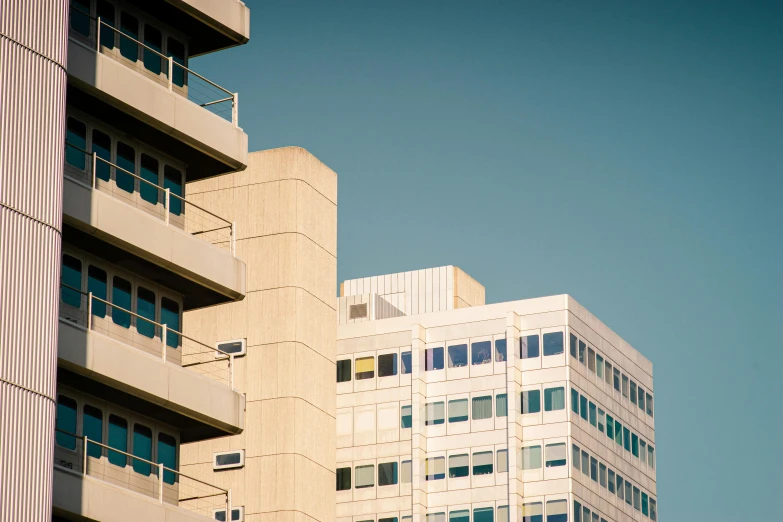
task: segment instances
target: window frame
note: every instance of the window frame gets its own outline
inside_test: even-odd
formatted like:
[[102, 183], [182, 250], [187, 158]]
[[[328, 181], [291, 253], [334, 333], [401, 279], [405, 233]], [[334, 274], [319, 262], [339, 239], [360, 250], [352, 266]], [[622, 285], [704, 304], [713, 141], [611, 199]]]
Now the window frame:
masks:
[[[237, 450], [233, 450], [217, 452], [213, 452], [212, 463], [212, 467], [213, 471], [219, 471], [229, 469], [235, 469], [244, 467], [245, 463], [245, 449], [239, 449]], [[238, 452], [239, 456], [239, 463], [223, 464], [218, 464], [217, 460], [219, 456], [233, 454]]]

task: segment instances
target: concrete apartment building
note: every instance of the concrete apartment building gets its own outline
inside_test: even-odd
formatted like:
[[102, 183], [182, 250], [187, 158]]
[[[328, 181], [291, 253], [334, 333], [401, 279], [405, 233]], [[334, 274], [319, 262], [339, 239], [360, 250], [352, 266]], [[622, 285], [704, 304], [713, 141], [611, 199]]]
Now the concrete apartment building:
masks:
[[555, 296], [486, 305], [484, 288], [457, 267], [444, 267], [344, 281], [338, 301], [337, 386], [336, 518], [338, 522], [554, 522], [657, 521], [652, 364], [569, 295]]
[[231, 505], [231, 491], [182, 473], [180, 445], [243, 432], [246, 397], [234, 385], [239, 371], [233, 354], [217, 352], [214, 339], [189, 334], [184, 312], [243, 300], [247, 293], [246, 266], [238, 253], [236, 225], [209, 205], [194, 202], [186, 184], [247, 168], [247, 137], [238, 124], [238, 96], [190, 69], [190, 58], [247, 42], [249, 35], [249, 11], [241, 1], [51, 0], [28, 2], [0, 0], [0, 323], [0, 521], [69, 520], [171, 522], [215, 519]]

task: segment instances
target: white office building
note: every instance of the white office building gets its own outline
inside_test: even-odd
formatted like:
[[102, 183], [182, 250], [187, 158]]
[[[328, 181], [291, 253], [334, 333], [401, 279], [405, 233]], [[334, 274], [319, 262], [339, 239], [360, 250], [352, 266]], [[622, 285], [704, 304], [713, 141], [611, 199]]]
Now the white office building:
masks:
[[652, 363], [567, 294], [485, 305], [483, 287], [455, 266], [437, 268], [344, 281], [338, 301], [336, 486], [338, 522], [509, 522], [608, 522], [657, 520]]

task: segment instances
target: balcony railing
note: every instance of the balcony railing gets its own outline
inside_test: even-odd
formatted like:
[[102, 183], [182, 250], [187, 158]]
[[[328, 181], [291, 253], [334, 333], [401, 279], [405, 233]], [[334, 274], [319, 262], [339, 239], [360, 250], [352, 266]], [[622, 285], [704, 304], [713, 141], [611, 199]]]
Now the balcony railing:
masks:
[[160, 50], [142, 42], [127, 32], [116, 28], [99, 17], [94, 17], [71, 3], [70, 9], [71, 25], [71, 35], [76, 39], [94, 47], [96, 51], [129, 65], [148, 77], [168, 87], [169, 91], [175, 92], [224, 119], [238, 126], [238, 93], [233, 93], [183, 65], [184, 56], [165, 55]]
[[55, 466], [82, 475], [90, 476], [135, 492], [149, 496], [163, 503], [171, 504], [213, 519], [215, 511], [224, 509], [230, 514], [231, 500], [231, 490], [222, 488], [182, 473], [163, 464], [151, 461], [80, 435], [61, 430], [56, 428]]
[[206, 377], [223, 383], [234, 389], [234, 355], [224, 352], [216, 347], [206, 344], [158, 322], [112, 303], [95, 295], [91, 292], [85, 292], [61, 282], [60, 309], [60, 318], [69, 323], [78, 325], [87, 330], [98, 332], [153, 355], [160, 356], [162, 360], [177, 364]]
[[72, 144], [66, 142], [66, 156], [82, 153], [90, 160], [83, 162], [84, 170], [66, 164], [65, 171], [66, 175], [93, 189], [98, 189], [139, 208], [165, 221], [166, 225], [174, 226], [209, 243], [228, 250], [234, 255], [236, 243], [235, 224], [172, 192], [170, 188], [164, 188], [97, 155]]

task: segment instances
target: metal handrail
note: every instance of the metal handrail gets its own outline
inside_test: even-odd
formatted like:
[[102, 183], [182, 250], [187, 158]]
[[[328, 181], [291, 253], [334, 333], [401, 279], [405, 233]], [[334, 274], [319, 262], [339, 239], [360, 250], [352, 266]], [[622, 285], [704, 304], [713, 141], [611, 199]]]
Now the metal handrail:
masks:
[[[233, 93], [194, 71], [183, 65], [173, 61], [172, 56], [167, 56], [136, 39], [124, 33], [120, 30], [102, 21], [100, 17], [94, 17], [89, 13], [75, 6], [71, 6], [72, 9], [97, 22], [96, 40], [98, 48], [100, 48], [100, 26], [102, 25], [106, 27], [141, 46], [146, 49], [156, 54], [167, 61], [169, 65], [169, 69], [167, 75], [170, 79], [172, 68], [175, 65], [187, 72], [201, 79], [216, 88], [219, 89], [229, 95], [228, 98], [199, 105], [203, 107], [226, 101], [231, 100], [233, 104], [236, 104], [237, 93]], [[235, 115], [232, 115], [232, 120], [236, 120]], [[171, 90], [171, 81], [169, 86]], [[235, 125], [238, 122], [234, 121]]]
[[[208, 349], [208, 352], [200, 352], [193, 354], [182, 355], [184, 356], [215, 352], [222, 354], [221, 361], [228, 357], [230, 371], [229, 380], [230, 388], [234, 388], [233, 378], [234, 360], [234, 354], [226, 352], [217, 347], [212, 347], [202, 342], [173, 329], [164, 324], [155, 321], [123, 308], [115, 304], [96, 296], [91, 292], [85, 292], [62, 282], [61, 281], [60, 286], [88, 297], [88, 309], [87, 328], [91, 330], [92, 314], [92, 299], [96, 300], [104, 304], [161, 328], [162, 334], [161, 338], [164, 347], [162, 358], [166, 362], [166, 349], [167, 331], [188, 340]], [[210, 363], [215, 361], [205, 361], [180, 365], [186, 367]]]
[[158, 469], [159, 470], [160, 494], [160, 502], [163, 502], [162, 487], [163, 481], [163, 472], [166, 471], [210, 487], [219, 490], [219, 493], [178, 499], [178, 502], [181, 502], [223, 495], [227, 495], [227, 506], [230, 500], [230, 489], [225, 489], [167, 467], [161, 463], [157, 463], [112, 447], [84, 436], [69, 432], [55, 427], [55, 431], [77, 439], [83, 440], [83, 474], [88, 475], [87, 468], [88, 444], [93, 444], [106, 449], [140, 461]]
[[[171, 193], [170, 189], [162, 187], [99, 156], [94, 152], [90, 152], [78, 146], [72, 144], [66, 141], [66, 147], [70, 147], [84, 154], [93, 158], [92, 189], [96, 187], [96, 171], [95, 166], [98, 160], [107, 165], [147, 184], [163, 192], [167, 198], [165, 207], [168, 211], [169, 205], [169, 199], [173, 197], [188, 205], [192, 206], [226, 223], [225, 226], [205, 231], [198, 231], [191, 234], [194, 235], [217, 231], [226, 228], [231, 228], [233, 237], [233, 223], [222, 217], [188, 200], [184, 197]], [[168, 223], [168, 214], [166, 217]]]

